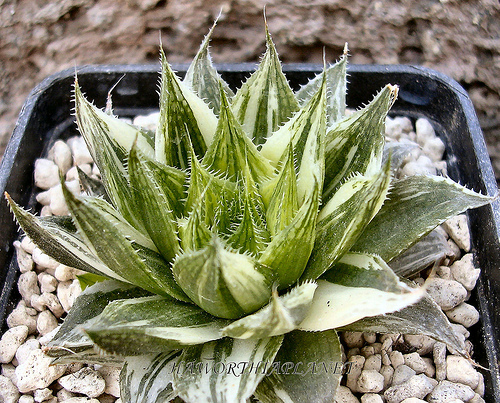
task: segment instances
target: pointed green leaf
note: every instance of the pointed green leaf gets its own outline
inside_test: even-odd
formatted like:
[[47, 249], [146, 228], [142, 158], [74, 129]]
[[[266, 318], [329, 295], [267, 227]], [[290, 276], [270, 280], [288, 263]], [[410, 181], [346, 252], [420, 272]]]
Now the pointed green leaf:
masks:
[[294, 155], [298, 172], [297, 176], [299, 205], [305, 200], [306, 196], [311, 190], [314, 182], [312, 176], [314, 175], [320, 178], [323, 184], [324, 168], [324, 141], [326, 130], [326, 77], [324, 72], [322, 78], [322, 84], [312, 99], [291, 119], [272, 135], [262, 147], [261, 152], [264, 156], [276, 164], [286, 156], [286, 149], [291, 141], [294, 148]]
[[173, 391], [172, 383], [173, 379], [173, 372], [178, 359], [179, 352], [175, 351], [174, 352], [155, 354], [126, 357], [123, 367], [120, 374], [120, 398], [123, 403], [156, 403], [169, 402], [177, 396], [177, 393]]
[[286, 335], [281, 348], [276, 356], [275, 361], [270, 371], [256, 389], [255, 395], [261, 403], [298, 403], [321, 402], [333, 402], [336, 390], [344, 372], [341, 345], [336, 332], [332, 330], [323, 332], [305, 332], [295, 331]]
[[86, 288], [76, 299], [69, 313], [54, 337], [47, 345], [44, 350], [46, 354], [52, 357], [67, 357], [67, 360], [78, 359], [77, 355], [82, 352], [87, 354], [93, 347], [93, 343], [81, 330], [82, 326], [85, 326], [92, 322], [105, 308], [113, 300], [135, 298], [148, 295], [148, 292], [143, 289], [112, 280], [100, 282]]
[[390, 182], [390, 164], [387, 163], [384, 170], [378, 174], [371, 177], [355, 176], [342, 185], [334, 196], [323, 208], [320, 213], [315, 243], [307, 266], [302, 277], [304, 279], [316, 279], [323, 273], [354, 244], [368, 223], [379, 210], [386, 196]]
[[184, 350], [179, 359], [179, 370], [174, 372], [174, 389], [185, 401], [194, 402], [237, 403], [245, 403], [250, 397], [261, 380], [265, 377], [266, 371], [272, 363], [282, 343], [283, 336], [275, 336], [277, 337], [252, 340], [241, 340], [226, 338], [198, 346], [189, 347]]
[[374, 316], [399, 310], [418, 301], [426, 293], [422, 288], [413, 289], [402, 283], [382, 259], [374, 255], [348, 253], [342, 257], [336, 265], [323, 275], [322, 280], [318, 280], [318, 285], [311, 308], [305, 320], [299, 325], [299, 329], [310, 331], [321, 331], [345, 326], [367, 316]]
[[219, 85], [222, 85], [225, 95], [231, 98], [235, 95], [227, 84], [222, 79], [214, 67], [209, 52], [209, 43], [214, 29], [217, 23], [217, 19], [209, 32], [205, 37], [199, 49], [197, 54], [191, 63], [187, 71], [183, 82], [189, 86], [199, 98], [205, 100], [216, 115], [219, 115], [220, 107], [220, 100]]
[[76, 229], [70, 217], [66, 216], [56, 217], [37, 217], [26, 211], [18, 205], [6, 194], [10, 206], [15, 215], [17, 221], [27, 236], [45, 253], [61, 263], [87, 272], [101, 275], [121, 281], [126, 281], [124, 278], [111, 270], [101, 261], [96, 256], [76, 233]]
[[99, 282], [101, 282], [107, 280], [107, 278], [93, 273], [84, 273], [86, 274], [78, 275], [76, 276], [79, 282], [82, 291], [91, 286]]
[[79, 232], [89, 247], [110, 270], [132, 283], [156, 294], [169, 295], [186, 301], [186, 297], [175, 281], [169, 264], [160, 257], [155, 251], [151, 241], [146, 238], [125, 222], [118, 212], [102, 199], [88, 198], [77, 198], [71, 194], [63, 184], [63, 191], [66, 202]]
[[270, 180], [263, 183], [259, 188], [263, 202], [266, 207], [266, 222], [271, 235], [274, 236], [286, 227], [291, 223], [299, 207], [297, 188], [296, 170], [294, 164], [294, 156], [292, 143], [290, 143], [283, 158], [282, 165], [277, 175]]
[[184, 251], [190, 251], [204, 248], [209, 242], [212, 237], [212, 233], [211, 232], [202, 219], [202, 214], [201, 201], [200, 199], [200, 204], [192, 209], [187, 219], [180, 219], [178, 225], [179, 235], [181, 246]]
[[411, 246], [445, 220], [470, 208], [475, 208], [490, 203], [492, 198], [484, 196], [467, 189], [447, 178], [441, 177], [419, 176], [411, 176], [393, 182], [389, 197], [379, 212], [370, 223], [352, 248], [352, 250], [379, 254], [384, 260], [388, 262]]
[[222, 329], [223, 335], [241, 339], [270, 337], [287, 333], [297, 328], [307, 314], [311, 304], [317, 285], [311, 282], [307, 282], [293, 288], [293, 289], [283, 296], [278, 296], [277, 291], [273, 292], [270, 303], [255, 313], [242, 318], [234, 322]]
[[[328, 93], [327, 100], [327, 127], [331, 128], [335, 122], [344, 117], [346, 108], [347, 62], [347, 45], [344, 50], [344, 54], [338, 62], [328, 67], [326, 71], [326, 84]], [[318, 89], [321, 84], [321, 75], [318, 74], [298, 91], [295, 94], [300, 106], [304, 106]]]
[[385, 131], [384, 126], [385, 118], [397, 95], [398, 88], [388, 84], [374, 99], [369, 105], [336, 123], [326, 136], [325, 163], [325, 182], [323, 192], [323, 202], [329, 201], [344, 179], [356, 173], [368, 176], [372, 175], [380, 169], [383, 153]]
[[463, 341], [458, 337], [448, 319], [439, 306], [428, 295], [424, 295], [418, 302], [399, 311], [378, 316], [368, 317], [342, 327], [342, 330], [385, 333], [396, 333], [426, 335], [440, 341], [445, 343], [461, 354], [465, 356], [467, 355]]
[[289, 225], [275, 236], [259, 258], [259, 262], [271, 268], [277, 277], [278, 285], [278, 289], [283, 289], [295, 283], [303, 273], [312, 251], [316, 234], [316, 226], [320, 197], [320, 185], [319, 178], [315, 178], [314, 183], [314, 190], [308, 197], [298, 211], [293, 220]]
[[414, 245], [393, 259], [391, 261], [389, 265], [391, 268], [398, 276], [408, 278], [428, 267], [440, 262], [450, 253], [450, 248], [445, 237], [439, 232], [435, 230], [424, 237]]
[[[217, 118], [206, 104], [183, 83], [179, 79], [171, 69], [166, 59], [165, 54], [161, 51], [162, 68], [160, 102], [160, 126], [155, 135], [164, 139], [156, 141], [156, 145], [160, 150], [155, 154], [158, 160], [172, 166], [182, 169], [187, 169], [189, 165], [189, 143], [190, 141], [196, 154], [201, 157], [206, 153], [207, 146], [211, 144], [217, 123]], [[165, 156], [160, 156], [162, 151]]]
[[263, 205], [261, 197], [247, 167], [244, 177], [243, 186], [243, 210], [241, 219], [236, 229], [232, 232], [227, 241], [234, 249], [239, 250], [243, 253], [247, 252], [255, 256], [259, 255], [262, 250], [266, 247], [270, 240], [270, 235], [263, 217]]
[[171, 261], [176, 256], [180, 249], [175, 218], [170, 206], [169, 199], [156, 179], [155, 175], [149, 168], [139, 150], [134, 145], [130, 152], [128, 163], [128, 168], [133, 199], [132, 200], [138, 210], [143, 210], [142, 219], [142, 223], [160, 253], [167, 261]]
[[237, 92], [232, 104], [234, 114], [241, 123], [246, 133], [257, 145], [261, 144], [299, 109], [297, 101], [283, 73], [276, 49], [266, 26], [266, 39], [267, 49], [258, 68]]
[[202, 216], [207, 226], [213, 226], [217, 224], [217, 215], [222, 212], [223, 216], [228, 214], [227, 209], [227, 203], [235, 197], [236, 191], [236, 184], [226, 179], [223, 179], [207, 169], [200, 163], [193, 151], [190, 151], [190, 172], [189, 185], [185, 209], [189, 212], [194, 208], [200, 208]]
[[179, 301], [169, 297], [152, 296], [139, 298], [118, 300], [110, 303], [96, 319], [83, 328], [89, 337], [102, 349], [113, 354], [128, 355], [139, 355], [158, 352], [167, 352], [191, 345], [202, 344], [221, 337], [221, 330], [229, 321], [216, 318], [194, 305]]
[[211, 145], [208, 149], [203, 160], [203, 164], [211, 170], [223, 174], [232, 180], [236, 180], [240, 178], [244, 175], [244, 171], [248, 168], [254, 181], [259, 183], [271, 176], [273, 172], [273, 168], [267, 159], [262, 156], [250, 139], [244, 132], [242, 128], [234, 116], [228, 103], [227, 97], [221, 87], [220, 93], [221, 105], [220, 116], [214, 139]]
[[154, 152], [152, 147], [138, 129], [102, 112], [87, 101], [81, 92], [78, 82], [75, 82], [75, 111], [78, 127], [84, 138], [95, 162], [99, 168], [104, 186], [109, 197], [113, 204], [125, 218], [129, 222], [137, 228], [142, 229], [136, 217], [137, 213], [128, 202], [131, 198], [125, 165], [127, 155], [135, 140], [139, 147], [148, 155], [152, 156]]
[[206, 311], [218, 317], [231, 318], [236, 318], [255, 311], [267, 303], [271, 294], [271, 281], [270, 274], [267, 268], [258, 263], [250, 256], [233, 252], [227, 249], [219, 238], [214, 236], [208, 245], [203, 249], [192, 252], [186, 252], [177, 258], [172, 269], [176, 280], [190, 298], [198, 305]]

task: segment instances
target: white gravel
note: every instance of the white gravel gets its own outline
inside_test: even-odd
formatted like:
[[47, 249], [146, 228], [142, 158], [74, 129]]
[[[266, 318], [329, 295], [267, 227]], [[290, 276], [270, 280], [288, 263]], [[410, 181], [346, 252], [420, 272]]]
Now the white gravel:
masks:
[[[118, 382], [120, 369], [95, 365], [49, 366], [51, 359], [43, 354], [39, 340], [49, 340], [81, 291], [76, 277], [80, 272], [73, 268], [60, 264], [41, 252], [28, 238], [14, 242], [21, 274], [18, 286], [22, 299], [6, 320], [10, 329], [0, 339], [0, 361], [2, 368], [0, 379], [0, 401], [11, 402], [115, 402], [120, 403]], [[457, 401], [475, 403], [483, 402], [484, 388], [483, 376], [467, 360], [448, 351], [445, 345], [428, 337], [419, 335], [381, 335], [373, 333], [344, 332], [341, 337], [347, 359], [353, 363], [350, 373], [344, 377], [334, 402], [390, 403], [447, 402]], [[481, 271], [474, 264], [466, 215], [461, 215], [447, 221], [439, 229], [451, 247], [445, 262], [426, 280], [429, 293], [446, 312], [447, 317], [455, 324], [456, 332], [466, 339], [468, 334], [467, 328], [478, 322], [479, 316], [478, 310], [467, 302]], [[41, 191], [36, 198], [43, 207], [43, 215], [67, 214], [59, 180], [59, 168], [65, 173], [67, 186], [75, 194], [80, 191], [76, 166], [96, 178], [100, 176], [81, 137], [74, 137], [65, 142], [57, 140], [47, 158], [38, 160], [35, 165], [35, 182]], [[418, 144], [400, 170], [399, 176], [417, 174], [446, 174], [446, 164], [443, 160], [444, 145], [428, 121], [419, 118], [415, 125], [406, 117], [387, 118], [386, 133], [389, 139]], [[152, 123], [157, 116], [139, 117], [133, 121], [154, 130]], [[398, 351], [401, 344], [412, 351]]]

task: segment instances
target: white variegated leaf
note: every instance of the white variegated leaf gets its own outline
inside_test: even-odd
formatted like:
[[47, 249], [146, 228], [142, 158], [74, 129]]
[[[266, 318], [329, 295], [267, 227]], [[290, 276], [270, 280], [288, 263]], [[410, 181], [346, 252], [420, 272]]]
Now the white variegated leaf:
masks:
[[128, 356], [159, 352], [167, 352], [184, 348], [186, 346], [201, 344], [221, 338], [221, 329], [228, 324], [228, 321], [214, 317], [193, 304], [182, 302], [169, 297], [152, 296], [139, 298], [118, 300], [109, 304], [99, 316], [83, 329], [98, 347], [110, 353]]
[[172, 269], [177, 282], [191, 299], [194, 302], [206, 311], [218, 317], [231, 318], [238, 318], [244, 315], [255, 311], [267, 303], [271, 294], [271, 287], [272, 281], [268, 268], [258, 262], [251, 256], [234, 252], [224, 245], [223, 241], [214, 236], [206, 247], [198, 251], [186, 252], [178, 256]]
[[320, 332], [307, 332], [295, 331], [286, 335], [282, 345], [269, 372], [257, 388], [255, 394], [260, 403], [298, 403], [321, 402], [333, 402], [335, 394], [344, 370], [342, 359], [342, 352], [340, 342], [335, 330]]
[[184, 350], [179, 359], [179, 371], [174, 371], [174, 391], [185, 400], [191, 402], [238, 403], [245, 403], [254, 392], [258, 384], [265, 376], [267, 370], [271, 366], [283, 340], [283, 335], [269, 338], [246, 340], [225, 338], [198, 346], [189, 347]]
[[217, 19], [209, 32], [205, 37], [196, 56], [191, 63], [184, 78], [183, 82], [197, 94], [199, 98], [205, 100], [216, 115], [219, 115], [220, 107], [220, 100], [219, 85], [222, 85], [225, 93], [229, 98], [233, 98], [234, 94], [227, 84], [222, 79], [214, 67], [209, 52], [209, 44], [212, 34], [217, 23]]
[[397, 311], [418, 301], [425, 294], [425, 290], [421, 288], [413, 289], [402, 283], [382, 259], [373, 255], [349, 253], [342, 257], [336, 265], [323, 275], [322, 279], [318, 281], [318, 285], [310, 311], [304, 321], [299, 326], [299, 330], [320, 331], [342, 327], [361, 319], [365, 317], [374, 316]]
[[328, 201], [334, 194], [345, 178], [355, 174], [370, 176], [378, 172], [382, 162], [385, 132], [384, 125], [386, 116], [397, 96], [398, 88], [388, 84], [374, 99], [369, 105], [336, 123], [332, 129], [327, 132], [325, 148], [325, 181], [323, 191], [323, 202]]
[[244, 130], [257, 146], [261, 144], [299, 109], [297, 101], [283, 73], [276, 49], [266, 26], [266, 39], [267, 49], [258, 68], [236, 93], [232, 105], [233, 112], [242, 125]]
[[92, 349], [94, 344], [90, 338], [82, 331], [82, 328], [89, 325], [106, 307], [113, 300], [135, 298], [146, 296], [150, 293], [138, 287], [112, 280], [97, 283], [85, 289], [76, 299], [72, 308], [54, 337], [47, 345], [44, 349], [45, 353], [52, 357], [57, 357], [60, 364], [63, 359], [70, 362], [79, 361], [95, 356], [96, 352]]
[[120, 374], [120, 398], [123, 403], [158, 403], [169, 402], [177, 396], [172, 387], [173, 376], [179, 355], [178, 350], [173, 352], [134, 356], [126, 357], [123, 367]]
[[225, 336], [242, 339], [270, 337], [287, 333], [297, 328], [298, 324], [305, 318], [311, 304], [317, 285], [311, 282], [307, 282], [295, 287], [285, 295], [280, 296], [275, 292], [273, 292], [270, 303], [255, 313], [242, 318], [225, 327], [222, 331]]
[[[447, 178], [443, 177], [421, 176], [413, 176], [393, 181], [388, 199], [357, 241], [352, 250], [379, 254], [385, 261], [389, 262], [447, 219], [460, 213], [470, 208], [475, 208], [490, 203], [492, 198], [471, 191]], [[398, 217], [397, 221], [393, 217]]]

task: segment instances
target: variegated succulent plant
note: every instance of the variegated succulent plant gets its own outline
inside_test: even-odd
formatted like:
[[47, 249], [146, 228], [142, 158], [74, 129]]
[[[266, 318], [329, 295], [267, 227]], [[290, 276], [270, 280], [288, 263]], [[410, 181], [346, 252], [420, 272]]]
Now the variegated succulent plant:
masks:
[[340, 379], [341, 351], [336, 329], [427, 334], [449, 344], [459, 352], [465, 351], [439, 308], [419, 289], [399, 277], [388, 264], [451, 215], [488, 203], [490, 199], [466, 189], [447, 178], [422, 176], [393, 180], [391, 158], [384, 158], [384, 120], [397, 95], [397, 88], [388, 84], [367, 106], [345, 117], [346, 55], [295, 93], [287, 83], [274, 45], [266, 28], [267, 49], [258, 68], [235, 94], [216, 71], [208, 54], [208, 34], [183, 80], [174, 73], [161, 52], [160, 116], [156, 133], [128, 124], [88, 102], [75, 82], [76, 121], [102, 176], [102, 186], [81, 175], [87, 196], [74, 196], [61, 181], [71, 217], [37, 218], [8, 200], [22, 229], [43, 251], [62, 263], [92, 273], [81, 280], [90, 283], [78, 299], [46, 351], [58, 363], [81, 361], [122, 365], [121, 392], [123, 402], [164, 402], [178, 396], [189, 402], [244, 402], [252, 396], [263, 402], [302, 402], [331, 400]]

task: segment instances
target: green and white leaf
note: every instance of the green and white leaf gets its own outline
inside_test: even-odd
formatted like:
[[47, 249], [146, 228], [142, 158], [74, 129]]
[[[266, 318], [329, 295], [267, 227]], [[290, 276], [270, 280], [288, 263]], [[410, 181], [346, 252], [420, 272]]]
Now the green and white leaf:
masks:
[[258, 68], [242, 86], [237, 92], [232, 103], [233, 112], [247, 134], [253, 141], [256, 146], [261, 144], [299, 109], [297, 101], [283, 73], [276, 49], [266, 26], [266, 41], [267, 49]]
[[251, 256], [234, 252], [225, 246], [222, 240], [214, 236], [206, 247], [197, 251], [187, 252], [178, 256], [173, 266], [173, 272], [176, 280], [192, 301], [206, 311], [218, 317], [229, 318], [238, 318], [244, 315], [255, 311], [267, 303], [271, 295], [272, 278], [268, 268], [259, 263]]
[[123, 403], [154, 403], [169, 402], [177, 396], [172, 387], [173, 373], [176, 369], [179, 354], [178, 350], [168, 353], [152, 354], [126, 357], [123, 367], [120, 374], [120, 398]]
[[277, 277], [278, 289], [282, 290], [293, 284], [299, 279], [303, 272], [309, 259], [314, 243], [316, 232], [316, 225], [320, 200], [320, 183], [319, 178], [314, 178], [314, 187], [313, 191], [302, 205], [290, 224], [275, 236], [263, 252], [259, 259], [259, 263], [271, 268]]
[[386, 314], [379, 316], [367, 317], [360, 320], [344, 326], [339, 330], [386, 333], [394, 333], [426, 335], [440, 341], [445, 343], [463, 356], [467, 356], [463, 341], [455, 332], [447, 317], [431, 297], [425, 294], [419, 301], [412, 305], [395, 312]]
[[418, 273], [428, 267], [437, 264], [442, 261], [445, 257], [451, 253], [450, 247], [445, 237], [439, 232], [434, 230], [424, 237], [414, 245], [390, 261], [389, 265], [391, 268], [398, 276], [408, 278]]
[[105, 308], [101, 315], [84, 328], [88, 336], [102, 349], [110, 353], [122, 355], [138, 355], [146, 353], [167, 352], [180, 349], [190, 345], [202, 344], [222, 337], [221, 329], [227, 325], [228, 321], [214, 317], [193, 304], [182, 302], [169, 297], [153, 296], [139, 298], [118, 300], [111, 303]]
[[133, 202], [138, 210], [143, 210], [142, 219], [142, 224], [148, 233], [156, 248], [165, 260], [170, 261], [179, 253], [180, 249], [179, 241], [177, 237], [177, 230], [176, 221], [170, 205], [170, 199], [166, 194], [156, 179], [156, 176], [145, 162], [145, 159], [134, 145], [129, 153], [128, 166]]
[[307, 332], [295, 331], [286, 335], [282, 345], [269, 372], [256, 389], [255, 395], [261, 403], [298, 403], [321, 402], [333, 402], [335, 394], [343, 373], [342, 351], [339, 339], [335, 330], [320, 332]]
[[298, 325], [306, 316], [310, 307], [317, 285], [311, 282], [307, 282], [293, 288], [286, 294], [279, 297], [276, 291], [273, 292], [270, 303], [255, 313], [242, 318], [225, 327], [222, 331], [224, 336], [244, 339], [269, 337], [284, 334], [296, 329]]
[[154, 244], [141, 234], [136, 231], [121, 218], [118, 212], [102, 199], [92, 198], [78, 198], [72, 195], [63, 184], [63, 191], [66, 202], [78, 230], [85, 242], [96, 256], [112, 271], [126, 280], [151, 292], [162, 295], [169, 295], [182, 300], [186, 300], [186, 296], [176, 283], [169, 265], [155, 250]]
[[191, 63], [187, 71], [183, 81], [200, 98], [204, 100], [217, 116], [220, 111], [220, 100], [219, 85], [222, 85], [224, 92], [228, 98], [232, 98], [234, 94], [225, 81], [223, 81], [219, 74], [213, 66], [209, 50], [209, 45], [212, 34], [218, 20], [216, 20], [209, 32], [205, 37], [199, 49], [197, 54]]
[[226, 177], [234, 181], [242, 178], [247, 169], [255, 182], [259, 183], [270, 177], [273, 173], [273, 169], [269, 161], [261, 155], [252, 141], [245, 133], [232, 112], [225, 94], [221, 86], [220, 90], [221, 110], [217, 128], [215, 133], [214, 140], [208, 149], [203, 159], [203, 163], [208, 169], [222, 174]]
[[345, 253], [356, 241], [372, 218], [379, 210], [386, 197], [390, 183], [390, 164], [386, 163], [384, 170], [371, 177], [355, 176], [343, 184], [320, 212], [314, 247], [302, 278], [315, 280], [335, 263], [337, 259]]
[[156, 153], [158, 161], [183, 170], [189, 168], [189, 149], [191, 144], [196, 154], [200, 157], [204, 155], [208, 147], [212, 142], [217, 122], [217, 118], [207, 104], [189, 89], [174, 73], [166, 60], [165, 54], [161, 51], [162, 70], [160, 96], [160, 125], [155, 135], [161, 138], [155, 142], [158, 149]]
[[66, 216], [60, 217], [37, 217], [26, 211], [18, 205], [6, 194], [6, 197], [13, 212], [19, 224], [27, 236], [45, 253], [53, 258], [60, 263], [91, 273], [102, 275], [107, 277], [126, 282], [124, 278], [111, 270], [100, 260], [95, 255], [81, 238], [77, 235], [75, 227], [70, 217]]
[[96, 179], [89, 176], [78, 166], [76, 166], [79, 181], [83, 191], [87, 196], [101, 197], [107, 201], [107, 202], [111, 203], [109, 197], [106, 192], [105, 188], [101, 180]]
[[365, 317], [374, 316], [397, 311], [418, 301], [425, 294], [425, 290], [421, 288], [413, 289], [402, 283], [382, 259], [373, 255], [349, 253], [341, 257], [338, 264], [329, 270], [318, 282], [318, 287], [314, 296], [312, 306], [305, 320], [299, 325], [299, 329], [310, 331], [320, 331], [342, 327]]
[[[475, 208], [490, 203], [492, 198], [473, 192], [445, 177], [419, 176], [412, 176], [393, 181], [388, 199], [357, 241], [352, 250], [379, 254], [385, 261], [389, 262], [447, 219], [471, 208]], [[395, 221], [394, 217], [399, 217]]]
[[100, 282], [86, 288], [76, 299], [72, 308], [54, 337], [47, 345], [44, 349], [45, 353], [52, 357], [66, 357], [68, 361], [76, 360], [81, 361], [80, 352], [87, 355], [96, 353], [93, 349], [93, 343], [81, 329], [86, 326], [99, 316], [109, 303], [115, 300], [142, 297], [150, 294], [147, 291], [135, 286], [112, 280], [107, 281]]
[[345, 178], [355, 174], [361, 174], [367, 176], [371, 176], [380, 170], [383, 154], [385, 131], [384, 127], [385, 119], [389, 110], [396, 98], [398, 90], [395, 86], [387, 85], [374, 99], [369, 105], [336, 123], [332, 129], [327, 132], [325, 150], [325, 180], [323, 192], [323, 203], [327, 202], [335, 193]]
[[196, 346], [185, 348], [179, 359], [179, 365], [183, 365], [178, 372], [174, 371], [174, 389], [185, 401], [194, 402], [239, 403], [245, 403], [254, 392], [258, 384], [265, 376], [267, 368], [271, 365], [282, 343], [283, 336], [251, 340], [246, 340], [226, 338]]
[[[327, 128], [330, 129], [334, 123], [344, 117], [346, 108], [347, 62], [347, 43], [344, 49], [344, 53], [339, 61], [326, 69], [327, 106]], [[321, 85], [321, 76], [317, 75], [297, 91], [295, 95], [298, 101], [300, 107], [303, 107], [313, 96]]]

